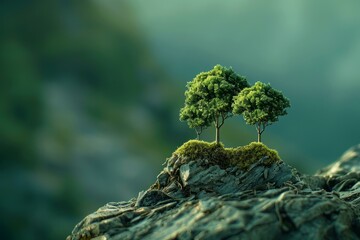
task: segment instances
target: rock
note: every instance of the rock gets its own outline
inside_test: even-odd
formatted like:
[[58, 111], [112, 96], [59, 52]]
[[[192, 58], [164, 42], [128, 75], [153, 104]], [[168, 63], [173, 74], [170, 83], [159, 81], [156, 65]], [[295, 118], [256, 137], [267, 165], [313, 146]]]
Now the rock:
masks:
[[360, 239], [360, 145], [351, 149], [338, 161], [313, 176], [302, 175], [293, 168], [283, 162], [276, 163], [269, 166], [264, 166], [261, 159], [246, 171], [233, 167], [223, 169], [216, 165], [210, 165], [206, 159], [199, 159], [195, 161], [186, 161], [182, 159], [169, 159], [164, 169], [158, 176], [155, 184], [149, 189], [140, 193], [137, 199], [133, 199], [127, 202], [110, 203], [89, 215], [77, 225], [67, 239], [187, 239], [344, 239]]
[[170, 176], [167, 172], [163, 171], [157, 176], [157, 183], [159, 186], [160, 187], [165, 187], [167, 184]]
[[144, 192], [140, 192], [136, 202], [135, 205], [135, 207], [142, 207], [147, 206], [145, 207], [153, 206], [161, 202], [169, 200], [172, 200], [172, 198], [163, 192], [158, 190], [148, 190]]
[[338, 161], [323, 169], [318, 172], [318, 174], [326, 176], [339, 176], [344, 175], [348, 173], [353, 172], [359, 173], [360, 171], [360, 144], [351, 148], [343, 154], [339, 161]]

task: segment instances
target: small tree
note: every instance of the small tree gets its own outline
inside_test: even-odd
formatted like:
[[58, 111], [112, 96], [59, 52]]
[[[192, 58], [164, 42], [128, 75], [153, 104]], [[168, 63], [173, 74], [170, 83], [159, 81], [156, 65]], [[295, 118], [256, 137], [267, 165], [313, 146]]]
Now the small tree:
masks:
[[197, 135], [197, 139], [200, 140], [200, 136], [204, 129], [205, 129], [211, 125], [211, 120], [207, 115], [206, 117], [205, 113], [201, 107], [202, 106], [197, 106], [196, 104], [192, 105], [185, 104], [185, 105], [180, 111], [180, 120], [183, 121], [187, 121], [189, 127], [194, 129], [195, 130]]
[[212, 121], [216, 129], [216, 143], [220, 143], [220, 129], [223, 125], [225, 120], [232, 115], [232, 101], [234, 96], [238, 95], [241, 90], [249, 86], [245, 78], [237, 74], [230, 68], [226, 68], [220, 65], [216, 65], [212, 70], [198, 74], [192, 81], [187, 83], [187, 89], [185, 93], [185, 107], [180, 111], [180, 119], [185, 120], [181, 115], [187, 115], [182, 111], [188, 111], [183, 109], [193, 108], [192, 107], [201, 109], [201, 114], [191, 114], [195, 111], [190, 110], [189, 116], [186, 120], [191, 119], [191, 120], [200, 119], [205, 123]]
[[244, 119], [246, 123], [251, 125], [255, 125], [258, 135], [258, 142], [261, 142], [261, 135], [265, 130], [266, 127], [277, 121], [279, 116], [287, 115], [286, 108], [290, 107], [290, 102], [281, 92], [274, 89], [269, 84], [265, 84], [261, 82], [256, 82], [254, 86], [247, 88], [243, 90], [234, 98], [233, 109], [233, 114], [243, 114]]

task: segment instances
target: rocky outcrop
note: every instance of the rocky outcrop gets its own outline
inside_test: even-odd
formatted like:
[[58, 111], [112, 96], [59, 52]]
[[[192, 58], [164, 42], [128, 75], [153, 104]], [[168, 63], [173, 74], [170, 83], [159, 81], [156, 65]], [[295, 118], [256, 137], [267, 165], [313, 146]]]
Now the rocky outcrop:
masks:
[[270, 166], [263, 166], [264, 157], [245, 171], [235, 167], [223, 169], [216, 165], [209, 164], [206, 159], [198, 159], [194, 161], [185, 161], [174, 156], [167, 161], [164, 170], [159, 174], [155, 183], [146, 191], [139, 193], [138, 197], [126, 202], [109, 203], [88, 216], [75, 227], [68, 239], [208, 239], [360, 239], [360, 224], [359, 220], [360, 200], [360, 145], [351, 149], [338, 161], [313, 176], [302, 175], [284, 162], [275, 163]]

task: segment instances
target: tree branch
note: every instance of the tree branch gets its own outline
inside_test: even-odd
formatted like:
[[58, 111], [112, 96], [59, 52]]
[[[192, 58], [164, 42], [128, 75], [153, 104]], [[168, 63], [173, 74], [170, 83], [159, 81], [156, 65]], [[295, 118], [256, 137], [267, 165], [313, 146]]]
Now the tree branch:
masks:
[[260, 133], [261, 134], [264, 132], [267, 125], [267, 122], [264, 122], [259, 124], [262, 124], [262, 129]]
[[257, 124], [256, 122], [255, 127], [258, 133], [259, 131], [260, 133], [260, 126], [258, 122]]
[[226, 114], [224, 119], [226, 119], [234, 115], [231, 113], [230, 114]]
[[217, 128], [217, 123], [218, 123], [216, 115], [214, 113], [213, 118], [213, 123], [216, 128]]
[[221, 113], [221, 125], [220, 123], [219, 128], [222, 127], [226, 118], [225, 119], [224, 113]]
[[203, 131], [203, 127], [201, 126], [199, 127], [195, 127], [195, 130], [198, 135], [200, 135]]

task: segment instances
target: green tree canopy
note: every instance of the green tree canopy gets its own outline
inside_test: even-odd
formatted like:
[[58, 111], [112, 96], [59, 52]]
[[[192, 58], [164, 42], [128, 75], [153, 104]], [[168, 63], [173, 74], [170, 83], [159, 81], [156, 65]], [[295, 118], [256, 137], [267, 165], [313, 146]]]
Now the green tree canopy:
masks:
[[180, 111], [180, 120], [183, 121], [187, 121], [188, 125], [190, 128], [194, 128], [197, 134], [197, 138], [199, 141], [200, 137], [200, 136], [204, 129], [210, 126], [212, 122], [211, 121], [211, 120], [205, 112], [204, 109], [202, 109], [200, 104], [195, 104], [191, 105], [185, 105]]
[[254, 86], [244, 89], [234, 98], [233, 109], [233, 114], [242, 114], [246, 123], [251, 125], [255, 125], [258, 133], [258, 141], [261, 142], [261, 135], [264, 131], [267, 126], [277, 121], [279, 117], [287, 114], [286, 108], [290, 107], [290, 103], [288, 99], [279, 91], [272, 88], [269, 84], [265, 84], [261, 82], [256, 82]]
[[203, 123], [205, 127], [209, 122], [213, 122], [216, 129], [216, 142], [220, 143], [220, 129], [224, 123], [225, 120], [232, 115], [232, 105], [233, 97], [239, 94], [241, 90], [249, 86], [246, 78], [241, 76], [234, 72], [231, 68], [227, 68], [217, 64], [212, 70], [198, 74], [192, 81], [187, 83], [187, 89], [185, 93], [185, 105], [180, 112], [180, 120], [184, 120], [191, 121], [195, 120], [199, 123]]

